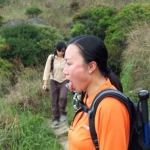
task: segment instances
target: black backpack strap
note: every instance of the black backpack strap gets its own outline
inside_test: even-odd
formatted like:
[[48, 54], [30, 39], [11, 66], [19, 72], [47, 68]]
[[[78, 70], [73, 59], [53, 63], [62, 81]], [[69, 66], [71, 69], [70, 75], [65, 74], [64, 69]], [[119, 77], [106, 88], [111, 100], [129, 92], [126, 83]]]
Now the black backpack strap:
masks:
[[76, 112], [75, 114], [72, 122], [73, 122], [77, 114], [83, 111], [84, 110], [80, 107]]
[[88, 113], [89, 109], [83, 102], [79, 102], [79, 107], [81, 107], [84, 112]]
[[130, 117], [131, 115], [130, 104], [130, 100], [125, 96], [120, 91], [112, 89], [106, 89], [102, 91], [96, 95], [95, 99], [94, 99], [91, 107], [89, 111], [88, 110], [89, 121], [90, 131], [91, 137], [95, 146], [96, 150], [99, 150], [99, 148], [97, 136], [95, 129], [95, 116], [98, 105], [105, 97], [113, 97], [119, 100], [124, 103], [128, 110]]
[[84, 112], [88, 113], [89, 109], [88, 107], [87, 109], [87, 107], [84, 103], [83, 101], [86, 91], [83, 91], [81, 94], [81, 100], [79, 102], [79, 107], [81, 107]]
[[139, 137], [138, 140], [139, 145], [141, 146], [142, 150], [150, 150], [150, 146], [146, 146], [146, 145], [141, 137]]
[[54, 70], [53, 72], [54, 66], [54, 61], [55, 55], [52, 55], [51, 61], [51, 65], [50, 72], [52, 72], [52, 75], [54, 79]]

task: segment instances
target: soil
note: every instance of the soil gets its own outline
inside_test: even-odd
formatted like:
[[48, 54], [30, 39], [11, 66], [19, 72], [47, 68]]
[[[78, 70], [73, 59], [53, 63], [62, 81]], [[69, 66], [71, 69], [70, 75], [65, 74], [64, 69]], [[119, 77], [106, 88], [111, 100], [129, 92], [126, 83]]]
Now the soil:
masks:
[[56, 136], [58, 136], [59, 141], [62, 146], [63, 146], [64, 150], [68, 150], [68, 133], [69, 129], [68, 122], [67, 121], [61, 122], [60, 120], [59, 125], [55, 126], [54, 127], [51, 119], [49, 123], [50, 125], [50, 127]]

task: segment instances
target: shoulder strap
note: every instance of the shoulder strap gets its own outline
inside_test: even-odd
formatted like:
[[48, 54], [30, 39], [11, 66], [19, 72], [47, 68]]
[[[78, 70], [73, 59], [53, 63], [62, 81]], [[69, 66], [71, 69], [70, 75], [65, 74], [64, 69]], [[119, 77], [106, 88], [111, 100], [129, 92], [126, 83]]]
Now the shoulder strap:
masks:
[[91, 137], [96, 148], [96, 150], [99, 150], [98, 140], [97, 139], [97, 135], [95, 129], [95, 116], [98, 105], [105, 97], [113, 97], [119, 100], [124, 103], [128, 110], [130, 116], [131, 116], [130, 103], [130, 99], [123, 95], [124, 94], [120, 92], [120, 91], [112, 89], [106, 89], [102, 91], [96, 95], [95, 99], [94, 99], [91, 107], [89, 111], [88, 110], [89, 121], [90, 131]]
[[54, 71], [53, 73], [54, 65], [54, 61], [55, 55], [52, 55], [51, 62], [51, 66], [50, 70], [52, 73], [53, 78], [54, 76]]

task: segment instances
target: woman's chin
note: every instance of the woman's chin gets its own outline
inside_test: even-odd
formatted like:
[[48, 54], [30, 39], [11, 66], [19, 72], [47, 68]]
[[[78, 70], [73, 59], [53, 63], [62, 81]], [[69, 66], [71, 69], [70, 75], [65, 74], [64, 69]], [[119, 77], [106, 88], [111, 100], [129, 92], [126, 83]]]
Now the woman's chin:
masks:
[[81, 93], [83, 91], [81, 90], [76, 89], [74, 90], [78, 93]]

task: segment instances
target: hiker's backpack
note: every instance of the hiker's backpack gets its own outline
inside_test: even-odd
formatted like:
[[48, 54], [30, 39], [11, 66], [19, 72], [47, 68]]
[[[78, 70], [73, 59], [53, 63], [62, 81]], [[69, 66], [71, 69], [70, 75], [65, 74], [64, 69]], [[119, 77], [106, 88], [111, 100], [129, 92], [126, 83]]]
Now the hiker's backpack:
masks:
[[[87, 113], [88, 113], [89, 123], [90, 133], [96, 150], [100, 150], [99, 148], [96, 131], [95, 130], [95, 123], [94, 125], [95, 120], [95, 116], [97, 108], [100, 102], [106, 97], [113, 97], [121, 101], [126, 107], [129, 113], [130, 119], [130, 137], [128, 150], [150, 150], [150, 146], [147, 146], [145, 142], [145, 140], [148, 140], [149, 143], [149, 136], [148, 134], [146, 138], [144, 135], [144, 123], [147, 123], [149, 119], [147, 113], [148, 115], [148, 106], [146, 102], [149, 97], [149, 93], [147, 91], [143, 90], [143, 91], [144, 92], [139, 95], [140, 99], [137, 103], [133, 101], [129, 98], [127, 97], [121, 92], [117, 90], [111, 89], [105, 89], [96, 95], [95, 99], [94, 99], [90, 109], [89, 110], [83, 102], [84, 101], [80, 101], [80, 107], [76, 113], [83, 111]], [[141, 100], [144, 101], [143, 106], [141, 105]], [[144, 107], [147, 107], [146, 110]], [[143, 107], [144, 109], [142, 112]], [[84, 95], [83, 92], [82, 95]]]

